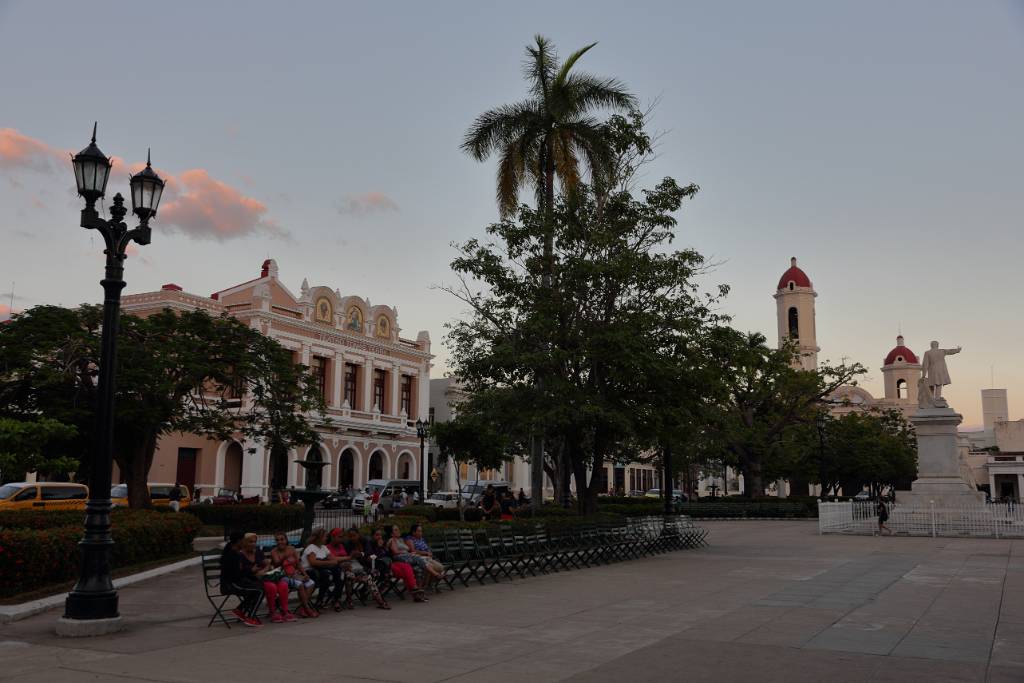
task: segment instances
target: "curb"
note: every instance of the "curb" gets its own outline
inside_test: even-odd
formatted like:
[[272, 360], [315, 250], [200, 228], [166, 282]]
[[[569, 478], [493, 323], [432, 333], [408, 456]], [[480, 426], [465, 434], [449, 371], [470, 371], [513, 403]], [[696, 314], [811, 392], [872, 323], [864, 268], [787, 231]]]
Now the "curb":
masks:
[[777, 521], [789, 521], [793, 522], [800, 521], [809, 521], [818, 522], [818, 517], [703, 517], [691, 516], [691, 519], [698, 521]]
[[[6, 624], [21, 620], [48, 610], [64, 603], [67, 596], [66, 592], [24, 603], [13, 605], [0, 605], [0, 624]], [[113, 580], [114, 587], [119, 588], [160, 576], [200, 563], [201, 556], [175, 562], [171, 564], [122, 577]]]

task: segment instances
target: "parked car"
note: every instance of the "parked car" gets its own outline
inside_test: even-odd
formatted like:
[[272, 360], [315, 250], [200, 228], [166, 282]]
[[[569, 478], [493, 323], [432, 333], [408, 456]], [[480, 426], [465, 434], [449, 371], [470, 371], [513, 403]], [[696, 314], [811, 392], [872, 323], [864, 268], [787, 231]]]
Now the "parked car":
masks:
[[492, 486], [499, 497], [503, 496], [505, 492], [510, 490], [510, 482], [504, 481], [476, 480], [478, 481], [464, 483], [461, 489], [464, 501], [464, 505], [471, 506], [476, 506], [480, 500], [487, 486]]
[[321, 503], [323, 509], [351, 509], [353, 502], [353, 496], [343, 490], [332, 491]]
[[0, 510], [36, 509], [53, 510], [84, 510], [90, 492], [85, 485], [67, 482], [14, 482], [0, 486]]
[[356, 494], [352, 503], [352, 509], [356, 512], [362, 513], [369, 506], [374, 491], [380, 491], [380, 506], [382, 510], [391, 510], [395, 492], [400, 491], [412, 494], [416, 500], [422, 500], [422, 485], [420, 481], [416, 480], [388, 479], [371, 479], [363, 490]]
[[872, 499], [873, 497], [870, 491], [863, 490], [853, 496], [853, 501], [867, 501]]
[[[150, 483], [148, 487], [151, 501], [154, 507], [168, 507], [170, 503], [170, 491], [174, 484], [154, 484]], [[128, 507], [128, 501], [127, 484], [119, 484], [112, 487], [110, 494], [113, 507]], [[181, 496], [179, 501], [181, 509], [187, 508], [192, 502], [191, 493], [186, 485], [179, 485]]]
[[458, 507], [458, 499], [459, 495], [457, 491], [448, 491], [446, 492], [436, 492], [432, 494], [425, 500], [425, 504], [445, 509], [454, 509]]
[[211, 504], [218, 505], [253, 504], [257, 504], [261, 501], [259, 496], [254, 496], [247, 498], [242, 498], [238, 492], [232, 489], [222, 488], [218, 488], [215, 494], [210, 500]]
[[[677, 489], [673, 489], [672, 494], [673, 502], [676, 504], [689, 501], [689, 497], [686, 493]], [[654, 488], [647, 491], [643, 496], [647, 498], [661, 498], [662, 494], [661, 489]]]

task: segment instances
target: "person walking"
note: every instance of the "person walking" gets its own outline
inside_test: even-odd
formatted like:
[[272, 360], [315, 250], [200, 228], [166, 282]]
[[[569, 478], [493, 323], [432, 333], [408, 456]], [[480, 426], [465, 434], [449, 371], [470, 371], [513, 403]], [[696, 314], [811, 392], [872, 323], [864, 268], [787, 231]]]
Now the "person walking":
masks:
[[180, 483], [176, 481], [175, 483], [168, 493], [169, 504], [169, 508], [175, 512], [180, 512], [180, 503], [182, 496], [180, 487]]
[[878, 527], [879, 535], [881, 535], [884, 529], [889, 535], [892, 535], [892, 531], [885, 523], [888, 519], [888, 510], [884, 500], [880, 496], [876, 506], [876, 510], [878, 518]]

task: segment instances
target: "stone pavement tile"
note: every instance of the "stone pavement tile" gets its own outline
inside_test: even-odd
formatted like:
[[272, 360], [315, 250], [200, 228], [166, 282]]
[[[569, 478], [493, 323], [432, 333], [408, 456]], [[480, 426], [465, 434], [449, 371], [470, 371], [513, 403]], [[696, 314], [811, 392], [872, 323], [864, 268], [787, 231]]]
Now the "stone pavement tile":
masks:
[[1019, 683], [1024, 680], [1024, 668], [1013, 666], [992, 665], [988, 667], [986, 683]]
[[912, 622], [888, 621], [862, 621], [858, 619], [841, 620], [822, 631], [806, 643], [806, 648], [884, 655], [888, 655], [906, 635], [912, 626]]
[[984, 663], [988, 661], [992, 643], [991, 635], [979, 635], [953, 629], [929, 629], [916, 627], [891, 651], [894, 656]]
[[990, 661], [992, 665], [1009, 666], [1024, 666], [1024, 623], [1010, 622], [1000, 620], [995, 635]]

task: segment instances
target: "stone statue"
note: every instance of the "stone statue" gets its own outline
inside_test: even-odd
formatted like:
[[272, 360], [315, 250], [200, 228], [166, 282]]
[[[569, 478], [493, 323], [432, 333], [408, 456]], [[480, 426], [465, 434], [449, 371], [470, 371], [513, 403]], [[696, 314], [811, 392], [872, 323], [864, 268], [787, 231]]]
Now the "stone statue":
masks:
[[922, 363], [922, 388], [926, 390], [923, 395], [919, 392], [919, 401], [921, 406], [925, 407], [926, 399], [930, 399], [928, 407], [935, 406], [941, 407], [947, 405], [941, 395], [942, 387], [951, 383], [944, 356], [955, 354], [961, 352], [961, 346], [954, 349], [940, 349], [937, 341], [932, 341], [929, 350], [925, 352]]

